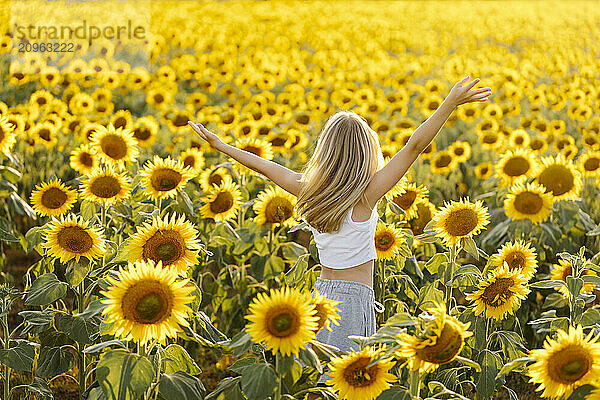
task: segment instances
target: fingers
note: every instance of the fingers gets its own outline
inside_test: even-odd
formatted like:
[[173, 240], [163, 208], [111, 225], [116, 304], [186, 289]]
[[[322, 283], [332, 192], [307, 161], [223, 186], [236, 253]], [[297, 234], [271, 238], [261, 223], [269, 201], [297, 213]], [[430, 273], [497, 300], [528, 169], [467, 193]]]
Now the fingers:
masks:
[[470, 89], [476, 84], [480, 81], [480, 78], [477, 78], [472, 81], [472, 82], [465, 86], [466, 90], [469, 90]]
[[188, 121], [188, 123], [198, 135], [205, 139], [206, 139], [206, 137], [204, 133], [199, 126], [190, 121]]

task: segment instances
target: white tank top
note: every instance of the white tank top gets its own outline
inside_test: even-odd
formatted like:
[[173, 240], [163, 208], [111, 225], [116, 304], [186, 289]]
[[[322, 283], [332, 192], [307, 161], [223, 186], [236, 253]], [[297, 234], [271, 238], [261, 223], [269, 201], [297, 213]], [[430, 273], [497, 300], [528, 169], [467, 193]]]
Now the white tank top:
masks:
[[324, 266], [335, 269], [342, 269], [354, 267], [377, 258], [374, 237], [378, 219], [377, 209], [375, 206], [369, 220], [357, 222], [352, 220], [352, 208], [348, 211], [341, 224], [338, 232], [334, 233], [322, 233], [309, 225], [309, 227], [313, 233], [321, 264]]

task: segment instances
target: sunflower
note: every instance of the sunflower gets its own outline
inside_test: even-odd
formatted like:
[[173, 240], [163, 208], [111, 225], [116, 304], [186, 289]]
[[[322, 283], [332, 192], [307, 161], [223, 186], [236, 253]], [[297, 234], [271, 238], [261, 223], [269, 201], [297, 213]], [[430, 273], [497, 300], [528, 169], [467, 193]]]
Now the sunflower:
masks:
[[409, 368], [414, 371], [418, 370], [421, 372], [432, 372], [441, 365], [451, 362], [459, 355], [464, 345], [466, 338], [472, 336], [472, 332], [468, 330], [471, 322], [463, 323], [454, 317], [447, 314], [445, 304], [438, 304], [426, 311], [434, 317], [434, 319], [429, 318], [423, 322], [423, 331], [414, 335], [403, 332], [397, 335], [397, 341], [401, 348], [397, 351], [397, 355], [408, 359]]
[[416, 216], [417, 206], [418, 203], [427, 199], [429, 192], [427, 188], [422, 185], [417, 186], [414, 182], [409, 182], [408, 178], [405, 180], [406, 174], [391, 190], [386, 193], [386, 199], [400, 207], [404, 212], [408, 219], [412, 218]]
[[284, 356], [297, 355], [300, 348], [305, 347], [311, 340], [315, 339], [319, 318], [309, 296], [300, 292], [296, 288], [284, 287], [280, 289], [271, 289], [269, 295], [260, 292], [249, 306], [250, 315], [245, 316], [251, 323], [245, 327], [254, 342], [264, 343], [274, 354], [279, 351]]
[[498, 320], [504, 319], [507, 314], [513, 314], [520, 307], [522, 299], [525, 299], [530, 290], [526, 287], [528, 279], [522, 275], [520, 270], [514, 270], [510, 271], [507, 262], [502, 267], [495, 269], [490, 277], [481, 283], [479, 289], [473, 293], [467, 294], [466, 299], [474, 302], [475, 307], [474, 310], [475, 315], [479, 315], [485, 313], [485, 318], [492, 318]]
[[329, 365], [331, 372], [331, 378], [327, 383], [332, 386], [332, 389], [337, 392], [339, 400], [352, 400], [356, 399], [367, 400], [372, 400], [378, 397], [380, 393], [389, 388], [391, 382], [397, 379], [396, 376], [388, 372], [396, 363], [388, 358], [382, 359], [372, 366], [367, 368], [372, 359], [377, 356], [377, 351], [369, 347], [365, 347], [360, 351], [331, 358]]
[[[596, 386], [585, 399], [588, 400], [600, 400], [600, 386]], [[596, 383], [596, 385], [600, 385], [600, 383]]]
[[34, 210], [41, 216], [58, 216], [65, 213], [72, 208], [77, 199], [77, 192], [71, 188], [63, 184], [59, 179], [56, 178], [51, 181], [37, 186], [33, 192], [32, 192], [30, 200]]
[[[271, 143], [266, 140], [258, 138], [247, 137], [236, 140], [236, 147], [242, 150], [250, 152], [258, 156], [267, 160], [273, 160], [273, 155]], [[232, 158], [230, 160], [240, 173], [245, 173], [251, 175], [256, 174], [254, 171], [240, 163]]]
[[127, 269], [120, 268], [118, 272], [118, 279], [108, 275], [107, 279], [112, 285], [99, 293], [104, 297], [100, 302], [108, 306], [102, 310], [102, 314], [106, 317], [105, 324], [111, 324], [108, 333], [127, 340], [133, 340], [143, 345], [151, 340], [155, 340], [164, 345], [167, 337], [175, 339], [182, 326], [188, 326], [187, 317], [192, 311], [189, 305], [195, 299], [190, 294], [195, 290], [194, 286], [188, 285], [189, 279], [178, 280], [177, 272], [173, 269], [163, 267], [160, 261], [156, 264], [152, 261], [138, 261], [129, 264]]
[[58, 258], [63, 264], [74, 258], [78, 263], [81, 256], [90, 259], [101, 257], [106, 251], [104, 238], [99, 228], [91, 227], [79, 217], [69, 213], [67, 216], [61, 215], [59, 220], [54, 217], [44, 230], [45, 238], [43, 245], [48, 251], [52, 258]]
[[95, 203], [99, 203], [107, 207], [111, 206], [129, 195], [131, 188], [131, 178], [125, 174], [115, 172], [110, 164], [104, 168], [100, 167], [93, 170], [87, 175], [80, 188], [81, 196], [84, 199]]
[[[553, 264], [550, 272], [552, 280], [561, 280], [566, 283], [566, 277], [573, 274], [572, 267], [571, 263], [562, 259], [558, 259], [559, 264]], [[560, 285], [562, 286], [555, 287], [555, 290], [561, 293], [565, 297], [571, 296], [567, 287]], [[592, 293], [595, 285], [588, 284], [584, 284], [581, 290], [581, 293]], [[588, 268], [587, 269], [588, 261], [584, 263], [584, 268], [582, 275], [588, 275], [592, 276], [596, 274]]]
[[490, 178], [492, 176], [493, 172], [493, 166], [491, 162], [482, 162], [476, 166], [474, 170], [476, 177], [480, 180], [486, 180]]
[[131, 262], [138, 260], [151, 260], [155, 262], [162, 262], [163, 267], [173, 269], [181, 274], [185, 274], [189, 267], [198, 263], [197, 252], [200, 248], [198, 233], [193, 224], [186, 220], [183, 215], [178, 218], [176, 214], [172, 214], [170, 219], [166, 214], [162, 220], [158, 215], [153, 217], [151, 223], [145, 222], [143, 226], [137, 228], [137, 232], [130, 237], [125, 249], [126, 258]]
[[550, 193], [555, 201], [566, 200], [574, 200], [578, 198], [582, 188], [582, 181], [581, 174], [570, 160], [566, 160], [562, 153], [555, 157], [549, 156], [541, 158], [542, 165], [539, 172], [536, 176], [535, 181], [546, 188], [546, 192]]
[[274, 224], [280, 224], [284, 226], [291, 227], [295, 226], [294, 215], [294, 209], [296, 202], [296, 197], [277, 186], [270, 186], [257, 195], [257, 200], [253, 205], [253, 209], [257, 215], [254, 219], [257, 225], [263, 225], [267, 223]]
[[111, 117], [109, 121], [109, 125], [112, 125], [116, 129], [122, 128], [122, 130], [130, 132], [133, 127], [133, 117], [130, 111], [121, 109], [114, 113]]
[[183, 163], [184, 167], [188, 167], [197, 175], [202, 169], [205, 163], [205, 160], [202, 152], [195, 148], [190, 148], [182, 152], [179, 156], [179, 160]]
[[529, 135], [524, 129], [520, 128], [512, 131], [508, 139], [508, 144], [512, 147], [519, 148], [524, 147], [528, 147], [531, 139]]
[[511, 186], [504, 202], [504, 208], [507, 216], [515, 220], [528, 219], [534, 224], [538, 224], [544, 221], [551, 215], [553, 207], [554, 200], [551, 194], [547, 192], [545, 187], [532, 182], [525, 185], [521, 183], [517, 183]]
[[149, 115], [138, 118], [133, 126], [132, 132], [134, 137], [138, 143], [142, 147], [148, 147], [152, 145], [155, 141], [158, 133], [159, 128], [159, 124], [153, 116]]
[[76, 171], [83, 174], [88, 174], [98, 166], [98, 157], [88, 144], [84, 144], [72, 151], [70, 157], [70, 166]]
[[534, 152], [525, 148], [515, 148], [507, 151], [496, 164], [495, 171], [496, 175], [501, 181], [501, 186], [506, 186], [518, 182], [524, 182], [529, 177], [534, 176], [534, 175], [538, 169], [538, 164]]
[[379, 222], [374, 236], [375, 246], [378, 259], [393, 259], [397, 254], [400, 248], [403, 238], [401, 231], [390, 225], [386, 225], [380, 222]]
[[490, 257], [491, 264], [497, 268], [503, 266], [506, 262], [510, 271], [518, 270], [527, 280], [531, 279], [534, 275], [538, 267], [535, 248], [530, 248], [531, 242], [523, 243], [522, 241], [516, 240], [518, 241], [505, 243], [497, 252]]
[[311, 301], [315, 307], [317, 311], [317, 315], [319, 319], [318, 324], [316, 331], [318, 333], [324, 326], [327, 330], [332, 331], [330, 324], [332, 323], [337, 326], [340, 325], [339, 321], [341, 318], [338, 313], [340, 310], [335, 306], [342, 301], [336, 301], [329, 299], [323, 295], [321, 295], [315, 288], [315, 293]]
[[456, 159], [452, 155], [449, 151], [445, 150], [441, 150], [433, 156], [430, 160], [430, 168], [432, 173], [439, 175], [446, 175], [456, 168], [458, 163]]
[[56, 145], [58, 141], [57, 129], [52, 123], [48, 121], [44, 121], [36, 124], [29, 130], [29, 135], [34, 139], [35, 143], [39, 143], [50, 149]]
[[527, 374], [530, 378], [529, 383], [540, 383], [536, 391], [543, 391], [542, 396], [555, 399], [568, 398], [577, 387], [587, 384], [595, 384], [600, 376], [600, 347], [599, 336], [593, 337], [594, 329], [585, 337], [581, 324], [576, 327], [569, 326], [568, 333], [561, 329], [557, 330], [556, 340], [547, 337], [542, 349], [531, 350], [530, 355], [538, 361], [528, 367]]
[[7, 116], [2, 115], [0, 118], [0, 153], [8, 154], [11, 150], [16, 141], [16, 133], [13, 124], [9, 123]]
[[578, 158], [577, 164], [579, 170], [583, 175], [585, 177], [599, 176], [600, 172], [600, 151], [589, 151], [581, 154]]
[[500, 132], [496, 131], [486, 131], [486, 132], [479, 134], [479, 142], [482, 148], [486, 150], [494, 150], [500, 148], [504, 143], [504, 138]]
[[213, 189], [214, 185], [218, 186], [221, 185], [227, 175], [231, 179], [227, 169], [224, 167], [219, 167], [213, 170], [209, 168], [201, 172], [198, 179], [203, 191], [207, 192]]
[[203, 218], [211, 218], [215, 220], [215, 222], [224, 222], [232, 219], [236, 217], [240, 207], [242, 196], [238, 185], [234, 183], [229, 175], [224, 175], [223, 181], [217, 186], [213, 186], [208, 192], [208, 196], [205, 200], [205, 204], [199, 208], [199, 212]]
[[471, 154], [471, 146], [469, 142], [463, 141], [456, 141], [450, 146], [449, 150], [452, 154], [453, 158], [455, 158], [457, 162], [465, 162], [470, 158]]
[[440, 237], [447, 246], [455, 246], [460, 244], [461, 239], [471, 237], [478, 234], [489, 222], [489, 214], [480, 199], [471, 204], [468, 197], [457, 202], [453, 201], [449, 204], [445, 202], [444, 207], [437, 212], [434, 216], [436, 236]]
[[184, 166], [182, 161], [174, 160], [169, 157], [166, 159], [162, 159], [157, 155], [155, 155], [153, 161], [149, 161], [140, 173], [144, 190], [152, 199], [174, 198], [179, 190], [182, 190], [188, 181], [194, 177], [194, 174], [190, 168]]
[[127, 161], [133, 161], [139, 156], [139, 151], [136, 140], [129, 129], [124, 129], [120, 126], [117, 130], [111, 123], [108, 128], [101, 125], [96, 128], [90, 139], [91, 146], [99, 156], [102, 161], [106, 163], [114, 163], [121, 166]]

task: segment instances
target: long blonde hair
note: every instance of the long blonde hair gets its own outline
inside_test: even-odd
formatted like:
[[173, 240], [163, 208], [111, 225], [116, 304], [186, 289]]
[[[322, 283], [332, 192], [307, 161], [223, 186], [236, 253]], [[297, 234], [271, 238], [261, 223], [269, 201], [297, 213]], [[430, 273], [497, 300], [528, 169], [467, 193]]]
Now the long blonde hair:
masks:
[[363, 192], [376, 172], [383, 167], [384, 161], [377, 135], [369, 126], [365, 119], [352, 111], [339, 111], [329, 117], [318, 139], [315, 151], [303, 169], [303, 176], [296, 206], [298, 213], [303, 216], [304, 220], [320, 232], [337, 232], [346, 213], [358, 202], [367, 202]]

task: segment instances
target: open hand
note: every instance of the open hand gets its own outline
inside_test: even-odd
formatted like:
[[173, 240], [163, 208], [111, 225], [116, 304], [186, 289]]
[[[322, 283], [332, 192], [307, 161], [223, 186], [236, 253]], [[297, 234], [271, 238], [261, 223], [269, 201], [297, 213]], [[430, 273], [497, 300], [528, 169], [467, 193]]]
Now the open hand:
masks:
[[470, 78], [468, 76], [455, 84], [448, 95], [446, 99], [448, 101], [456, 107], [457, 106], [468, 102], [483, 101], [488, 101], [488, 96], [491, 95], [491, 87], [471, 89], [474, 85], [478, 83], [480, 79], [478, 78], [467, 84], [463, 84]]
[[188, 120], [188, 123], [198, 135], [208, 142], [211, 147], [217, 149], [220, 145], [224, 143], [217, 135], [209, 131], [201, 124], [196, 124]]

